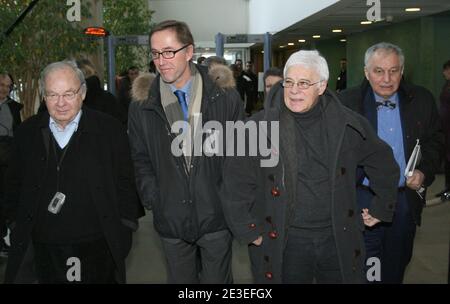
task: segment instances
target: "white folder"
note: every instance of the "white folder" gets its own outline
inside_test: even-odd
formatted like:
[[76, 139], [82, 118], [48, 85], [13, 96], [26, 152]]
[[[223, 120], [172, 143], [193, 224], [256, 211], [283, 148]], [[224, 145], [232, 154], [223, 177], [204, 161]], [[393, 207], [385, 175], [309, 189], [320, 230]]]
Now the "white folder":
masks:
[[411, 177], [416, 167], [420, 162], [421, 156], [421, 149], [419, 141], [419, 139], [417, 139], [417, 142], [409, 159], [404, 173], [405, 177]]

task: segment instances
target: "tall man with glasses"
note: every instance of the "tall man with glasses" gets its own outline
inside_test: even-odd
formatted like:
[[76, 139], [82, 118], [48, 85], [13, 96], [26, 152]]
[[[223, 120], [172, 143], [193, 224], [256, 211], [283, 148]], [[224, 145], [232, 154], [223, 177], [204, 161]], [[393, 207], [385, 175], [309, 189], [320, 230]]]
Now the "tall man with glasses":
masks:
[[[225, 157], [217, 154], [207, 156], [197, 145], [198, 141], [194, 141], [194, 146], [184, 145], [182, 153], [178, 153], [179, 145], [176, 141], [180, 136], [189, 134], [189, 129], [194, 129], [193, 124], [199, 121], [203, 123], [196, 127], [204, 129], [200, 144], [209, 139], [226, 138], [219, 130], [208, 129], [206, 123], [216, 121], [225, 127], [227, 121], [235, 121], [243, 117], [243, 110], [239, 95], [233, 87], [219, 87], [208, 75], [207, 68], [193, 64], [194, 41], [189, 28], [184, 22], [169, 20], [160, 23], [153, 28], [150, 37], [152, 58], [159, 73], [158, 77], [153, 81], [147, 101], [131, 104], [129, 114], [129, 133], [138, 189], [141, 200], [146, 208], [152, 210], [155, 229], [160, 235], [167, 264], [167, 277], [169, 283], [232, 283], [231, 262], [231, 251], [232, 239], [224, 218], [218, 191], [222, 183], [222, 168]], [[184, 128], [174, 127], [181, 122], [190, 125]]]
[[[390, 145], [400, 169], [400, 176], [397, 182], [397, 202], [394, 217], [392, 223], [381, 223], [364, 231], [368, 259], [374, 257], [381, 259], [381, 283], [402, 283], [405, 270], [412, 256], [416, 225], [420, 225], [422, 209], [425, 203], [426, 188], [432, 184], [435, 174], [440, 167], [443, 148], [443, 134], [435, 101], [432, 94], [425, 88], [408, 83], [402, 79], [405, 59], [401, 48], [391, 43], [382, 42], [372, 46], [367, 49], [364, 60], [364, 72], [366, 77], [361, 86], [349, 89], [340, 93], [341, 100], [345, 105], [366, 117], [380, 138]], [[373, 180], [371, 175], [362, 170], [358, 170], [358, 187], [357, 191], [359, 208], [371, 210], [373, 195]], [[418, 139], [421, 146], [422, 157], [411, 176], [405, 177], [405, 168]]]
[[86, 92], [86, 83], [82, 72], [74, 62], [64, 61], [50, 64], [42, 71], [39, 83], [40, 92], [44, 98], [48, 111], [37, 114], [20, 125], [14, 136], [12, 160], [6, 175], [6, 214], [11, 223], [11, 240], [12, 244], [5, 277], [6, 283], [125, 283], [125, 259], [131, 247], [131, 234], [137, 227], [137, 218], [144, 214], [137, 200], [133, 170], [127, 136], [119, 121], [105, 114], [82, 107]]
[[[329, 72], [326, 60], [316, 51], [301, 51], [292, 54], [285, 65], [283, 86], [275, 84], [267, 98], [278, 99], [270, 102], [281, 106], [266, 108], [251, 118], [256, 122], [279, 125], [279, 132], [264, 132], [258, 136], [269, 136], [270, 143], [279, 142], [280, 146], [271, 146], [271, 154], [279, 156], [279, 163], [272, 167], [260, 167], [260, 163], [267, 155], [227, 158], [224, 169], [223, 204], [227, 221], [235, 237], [239, 240], [248, 244], [253, 274], [256, 283], [359, 283], [365, 282], [363, 230], [365, 225], [372, 226], [381, 221], [388, 221], [392, 219], [396, 193], [396, 182], [398, 178], [398, 168], [389, 147], [377, 137], [366, 119], [344, 107], [327, 87]], [[357, 166], [364, 166], [372, 178], [375, 197], [373, 208], [362, 213], [358, 210], [355, 197], [355, 174]]]

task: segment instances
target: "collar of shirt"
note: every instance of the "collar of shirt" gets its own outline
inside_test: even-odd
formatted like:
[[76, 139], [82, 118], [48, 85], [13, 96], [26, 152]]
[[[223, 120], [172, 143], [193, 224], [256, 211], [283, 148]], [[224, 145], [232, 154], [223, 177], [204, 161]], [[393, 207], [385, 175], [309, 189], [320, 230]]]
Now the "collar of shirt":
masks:
[[49, 127], [55, 139], [60, 147], [60, 148], [64, 148], [68, 143], [75, 131], [77, 131], [79, 123], [82, 113], [81, 109], [72, 121], [68, 123], [64, 129], [61, 128], [51, 116], [49, 122]]
[[184, 92], [186, 97], [186, 101], [187, 105], [189, 105], [190, 99], [190, 93], [192, 85], [192, 76], [187, 83], [180, 89], [176, 88], [174, 85], [170, 85], [170, 88], [172, 92], [175, 92], [176, 90], [180, 90]]

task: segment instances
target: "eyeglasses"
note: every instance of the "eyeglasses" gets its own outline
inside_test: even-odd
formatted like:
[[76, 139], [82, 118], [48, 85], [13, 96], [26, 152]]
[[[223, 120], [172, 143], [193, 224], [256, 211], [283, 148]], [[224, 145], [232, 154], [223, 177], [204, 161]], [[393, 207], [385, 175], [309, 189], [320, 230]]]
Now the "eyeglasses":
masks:
[[322, 80], [312, 83], [311, 83], [308, 81], [304, 81], [302, 80], [297, 82], [290, 80], [286, 80], [282, 82], [282, 86], [285, 88], [293, 88], [295, 84], [296, 85], [301, 89], [305, 89], [303, 90], [309, 89], [309, 87], [318, 83], [322, 82]]
[[161, 54], [164, 59], [171, 59], [175, 57], [176, 53], [177, 53], [182, 50], [189, 46], [191, 44], [188, 44], [176, 50], [168, 50], [160, 52], [155, 51], [151, 51], [152, 60], [154, 60], [159, 59], [159, 58]]
[[60, 96], [62, 96], [64, 100], [69, 101], [73, 101], [83, 85], [83, 84], [74, 92], [72, 92], [70, 91], [60, 95], [58, 94], [50, 93], [52, 94], [46, 94], [45, 96], [47, 100], [51, 102], [58, 101]]

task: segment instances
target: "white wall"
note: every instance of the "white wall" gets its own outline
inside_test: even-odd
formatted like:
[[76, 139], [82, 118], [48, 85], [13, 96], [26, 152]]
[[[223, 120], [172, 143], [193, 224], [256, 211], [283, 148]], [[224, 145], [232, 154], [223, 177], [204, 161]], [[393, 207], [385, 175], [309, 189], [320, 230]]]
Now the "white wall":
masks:
[[331, 5], [338, 2], [338, 0], [249, 0], [249, 34], [261, 34], [267, 32], [275, 33], [282, 30]]
[[149, 9], [156, 11], [153, 15], [153, 21], [158, 22], [169, 19], [174, 19], [186, 22], [189, 26], [193, 34], [197, 47], [214, 47], [215, 35], [220, 32], [224, 34], [244, 34], [248, 32], [248, 8], [249, 0], [149, 0]]

